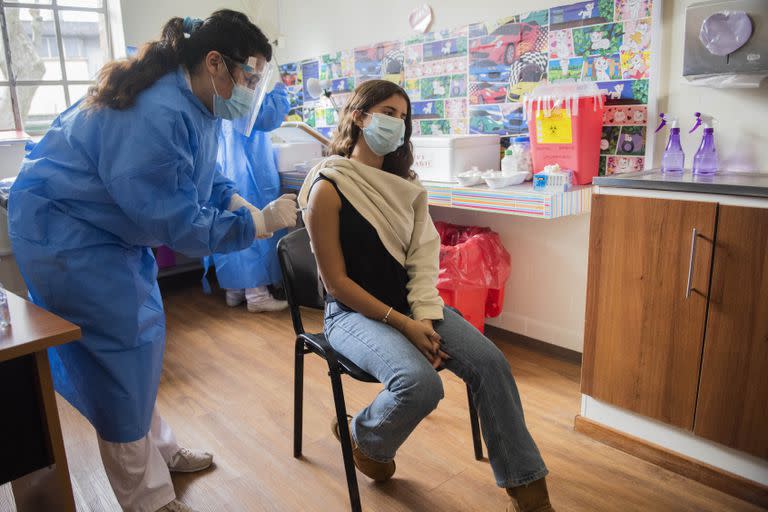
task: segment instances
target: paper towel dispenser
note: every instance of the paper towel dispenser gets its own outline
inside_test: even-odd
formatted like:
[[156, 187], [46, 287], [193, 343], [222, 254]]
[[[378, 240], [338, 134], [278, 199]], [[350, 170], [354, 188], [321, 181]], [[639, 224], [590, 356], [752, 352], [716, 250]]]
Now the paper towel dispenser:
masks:
[[[756, 77], [757, 82], [768, 73], [768, 0], [716, 0], [708, 2], [692, 4], [686, 10], [685, 41], [684, 52], [683, 75], [693, 81], [709, 77], [737, 78], [736, 83], [740, 75]], [[718, 85], [718, 80], [709, 80], [708, 85]]]

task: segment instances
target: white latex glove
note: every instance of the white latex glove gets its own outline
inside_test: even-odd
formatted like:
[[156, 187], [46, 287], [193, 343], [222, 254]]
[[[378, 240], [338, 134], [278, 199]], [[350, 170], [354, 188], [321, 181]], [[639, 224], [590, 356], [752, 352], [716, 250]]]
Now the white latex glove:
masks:
[[268, 238], [273, 235], [273, 231], [269, 231], [266, 227], [265, 222], [265, 217], [262, 211], [257, 208], [247, 201], [241, 196], [235, 193], [231, 198], [228, 208], [229, 211], [236, 211], [243, 207], [247, 207], [251, 214], [255, 227], [256, 237], [260, 239]]
[[262, 211], [266, 230], [272, 233], [283, 228], [292, 227], [296, 225], [298, 212], [296, 198], [296, 194], [284, 194], [274, 201], [268, 204]]

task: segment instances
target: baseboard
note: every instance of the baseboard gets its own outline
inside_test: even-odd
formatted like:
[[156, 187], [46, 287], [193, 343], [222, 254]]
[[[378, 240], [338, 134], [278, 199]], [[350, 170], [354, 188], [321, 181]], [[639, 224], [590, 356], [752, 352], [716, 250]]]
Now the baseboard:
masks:
[[575, 363], [580, 365], [582, 360], [582, 354], [577, 351], [542, 341], [486, 324], [485, 329], [486, 336], [496, 341], [506, 342], [518, 345], [570, 362]]
[[738, 498], [764, 508], [768, 508], [768, 487], [763, 485], [659, 446], [593, 421], [580, 415], [576, 415], [574, 425], [575, 430], [607, 445], [671, 471]]

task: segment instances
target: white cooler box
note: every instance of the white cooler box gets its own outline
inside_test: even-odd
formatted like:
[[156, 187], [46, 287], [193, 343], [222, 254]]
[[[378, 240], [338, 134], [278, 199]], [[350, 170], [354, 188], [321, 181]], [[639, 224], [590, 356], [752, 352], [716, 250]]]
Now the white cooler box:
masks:
[[496, 135], [451, 135], [449, 136], [419, 136], [411, 138], [414, 148], [414, 169], [417, 173], [421, 181], [457, 182], [457, 175], [475, 166], [482, 172], [489, 169], [500, 170], [500, 137]]

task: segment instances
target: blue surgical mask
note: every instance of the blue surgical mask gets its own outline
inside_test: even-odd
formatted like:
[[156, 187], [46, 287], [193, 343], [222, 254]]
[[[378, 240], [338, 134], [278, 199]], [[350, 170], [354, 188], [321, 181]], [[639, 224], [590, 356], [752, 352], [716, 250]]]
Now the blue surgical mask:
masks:
[[233, 85], [233, 89], [230, 99], [225, 99], [218, 94], [213, 78], [211, 78], [214, 87], [213, 106], [213, 115], [228, 120], [233, 120], [243, 118], [249, 116], [254, 99], [254, 91], [244, 86], [237, 84], [232, 79]]
[[379, 156], [384, 156], [395, 151], [404, 144], [405, 128], [404, 120], [378, 113], [371, 114], [365, 113], [371, 116], [370, 124], [362, 129], [364, 138], [370, 149]]

